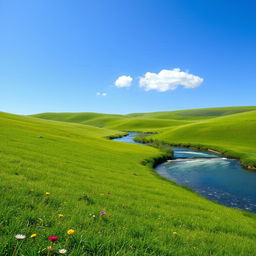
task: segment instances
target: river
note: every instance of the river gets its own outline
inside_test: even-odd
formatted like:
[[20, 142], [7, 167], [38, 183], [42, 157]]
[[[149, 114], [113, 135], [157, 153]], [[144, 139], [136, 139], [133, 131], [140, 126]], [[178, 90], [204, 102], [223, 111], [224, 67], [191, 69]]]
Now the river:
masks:
[[[172, 147], [174, 154], [174, 158], [156, 166], [155, 170], [162, 176], [175, 182], [176, 184], [185, 186], [190, 188], [199, 194], [211, 200], [229, 207], [237, 208], [256, 213], [256, 172], [247, 170], [242, 168], [238, 160], [230, 159], [209, 152], [205, 152], [183, 148]], [[114, 139], [115, 141], [139, 144], [132, 139], [139, 133], [129, 133], [129, 135], [121, 138]]]

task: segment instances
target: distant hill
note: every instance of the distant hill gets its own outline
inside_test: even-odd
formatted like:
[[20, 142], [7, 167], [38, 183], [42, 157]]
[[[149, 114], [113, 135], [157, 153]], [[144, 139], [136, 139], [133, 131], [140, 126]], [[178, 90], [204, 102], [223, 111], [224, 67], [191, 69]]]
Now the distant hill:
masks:
[[244, 164], [251, 165], [256, 165], [256, 106], [242, 106], [240, 107], [233, 107], [211, 108], [161, 112], [145, 113], [136, 113], [125, 115], [118, 115], [87, 113], [45, 113], [33, 115], [35, 117], [46, 119], [68, 122], [72, 122], [117, 130], [126, 131], [154, 132], [158, 132], [159, 134], [148, 137], [148, 139], [159, 140], [169, 143], [178, 144], [183, 144], [200, 145], [215, 148], [232, 156], [236, 156], [240, 158]]

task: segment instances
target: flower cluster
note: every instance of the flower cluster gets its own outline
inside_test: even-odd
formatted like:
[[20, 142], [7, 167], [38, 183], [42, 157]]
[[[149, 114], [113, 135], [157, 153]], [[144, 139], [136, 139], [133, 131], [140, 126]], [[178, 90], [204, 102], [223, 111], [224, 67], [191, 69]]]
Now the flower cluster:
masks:
[[[52, 245], [59, 240], [59, 237], [57, 236], [49, 236], [48, 239], [51, 243], [52, 241]], [[23, 234], [18, 234], [14, 237], [18, 240], [22, 240], [26, 239], [27, 236]], [[48, 246], [47, 249], [48, 255], [52, 254], [55, 250], [53, 246]], [[76, 233], [74, 229], [69, 229], [68, 231], [67, 229], [67, 234], [70, 235], [74, 235]], [[59, 254], [66, 254], [67, 252], [67, 250], [63, 248], [58, 250]], [[30, 238], [36, 238], [38, 235], [35, 233], [34, 233], [30, 235]], [[18, 246], [16, 246], [15, 249], [16, 252], [18, 247]]]
[[[52, 235], [48, 237], [48, 239], [51, 243], [52, 244], [43, 250], [46, 250], [47, 251], [47, 255], [52, 255], [56, 253], [56, 249], [54, 248], [56, 244], [59, 240], [59, 237], [54, 235]], [[18, 234], [14, 236], [16, 237], [17, 243], [14, 249], [13, 255], [18, 255], [18, 252], [21, 246], [20, 242], [18, 241], [26, 239], [28, 237], [24, 234]], [[111, 217], [113, 215], [111, 214], [107, 214], [105, 210], [101, 210], [103, 211], [99, 211], [99, 215], [93, 214], [88, 214], [93, 218], [97, 218], [97, 216], [107, 216]], [[77, 232], [73, 229], [69, 229], [65, 232], [68, 236], [72, 236]], [[57, 250], [58, 253], [63, 255], [67, 253], [69, 251], [68, 250], [64, 248], [61, 248]], [[29, 237], [32, 239], [37, 239], [37, 237], [41, 235], [39, 235], [35, 233], [32, 233]], [[59, 213], [55, 215], [58, 216], [56, 217], [63, 218], [65, 214]], [[50, 192], [45, 192], [46, 197], [50, 196]], [[105, 194], [109, 195], [112, 193], [108, 192]]]

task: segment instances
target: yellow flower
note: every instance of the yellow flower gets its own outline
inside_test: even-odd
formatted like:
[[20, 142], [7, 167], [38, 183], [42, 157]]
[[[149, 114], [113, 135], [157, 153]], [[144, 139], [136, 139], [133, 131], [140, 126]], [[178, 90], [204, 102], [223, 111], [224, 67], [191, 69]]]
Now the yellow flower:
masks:
[[50, 192], [45, 192], [45, 195], [50, 195]]
[[173, 232], [173, 236], [175, 237], [179, 234], [177, 232]]
[[58, 214], [58, 217], [64, 217], [64, 215], [62, 214]]
[[70, 235], [71, 235], [75, 234], [75, 230], [71, 229], [69, 229], [68, 231], [67, 229], [67, 234]]
[[34, 238], [38, 235], [37, 234], [33, 234], [29, 237]]

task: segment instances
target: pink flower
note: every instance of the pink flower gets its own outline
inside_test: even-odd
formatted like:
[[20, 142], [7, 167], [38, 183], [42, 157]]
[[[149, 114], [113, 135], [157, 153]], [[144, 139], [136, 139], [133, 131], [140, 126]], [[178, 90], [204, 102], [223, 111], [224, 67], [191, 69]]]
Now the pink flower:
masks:
[[101, 211], [100, 214], [101, 215], [105, 215], [107, 213], [105, 211]]
[[58, 238], [57, 236], [49, 236], [48, 240], [50, 240], [51, 242], [55, 242], [59, 239]]

